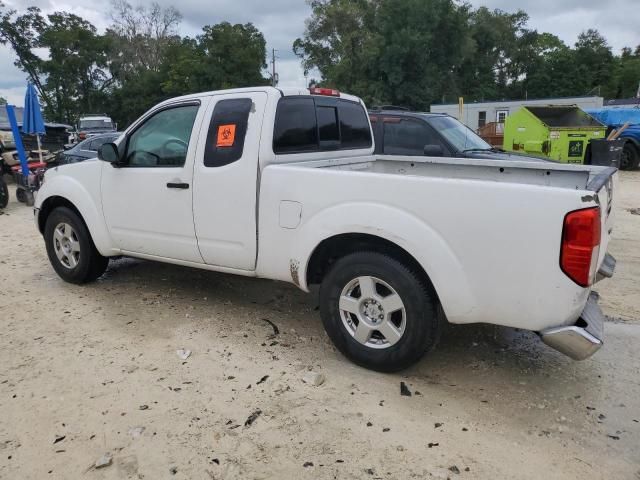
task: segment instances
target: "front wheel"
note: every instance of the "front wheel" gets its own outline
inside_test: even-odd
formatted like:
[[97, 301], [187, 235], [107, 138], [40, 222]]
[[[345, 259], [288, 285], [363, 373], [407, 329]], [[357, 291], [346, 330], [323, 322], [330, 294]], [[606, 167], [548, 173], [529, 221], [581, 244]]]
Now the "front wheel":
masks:
[[320, 292], [320, 311], [325, 330], [338, 349], [355, 363], [367, 368], [384, 372], [391, 372], [403, 369], [414, 363], [435, 346], [440, 337], [441, 323], [437, 300], [434, 293], [425, 283], [417, 273], [392, 257], [376, 252], [361, 252], [348, 255], [337, 261], [322, 281]]
[[73, 210], [65, 207], [58, 207], [48, 216], [45, 227], [44, 236], [47, 252], [51, 265], [59, 276], [64, 280], [71, 283], [80, 284], [95, 280], [103, 274], [108, 264], [109, 259], [99, 254], [83, 221]]

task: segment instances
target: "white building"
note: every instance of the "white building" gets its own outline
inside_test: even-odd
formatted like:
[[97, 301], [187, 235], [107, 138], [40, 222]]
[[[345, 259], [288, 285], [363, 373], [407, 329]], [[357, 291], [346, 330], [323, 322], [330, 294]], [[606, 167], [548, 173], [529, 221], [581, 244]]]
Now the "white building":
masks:
[[524, 106], [567, 105], [576, 105], [582, 109], [589, 108], [599, 108], [603, 106], [603, 98], [598, 96], [591, 96], [589, 97], [572, 97], [524, 100], [480, 102], [465, 103], [463, 107], [463, 118], [459, 118], [459, 107], [458, 103], [452, 104], [432, 104], [430, 111], [436, 113], [445, 113], [460, 120], [463, 123], [475, 131], [486, 124], [491, 122], [504, 123], [505, 117]]

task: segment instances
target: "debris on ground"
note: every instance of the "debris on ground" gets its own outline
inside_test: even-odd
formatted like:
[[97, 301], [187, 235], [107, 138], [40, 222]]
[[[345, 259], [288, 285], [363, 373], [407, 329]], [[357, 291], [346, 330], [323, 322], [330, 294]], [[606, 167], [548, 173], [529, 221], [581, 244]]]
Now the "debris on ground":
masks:
[[459, 468], [455, 465], [449, 467], [449, 471], [450, 471], [455, 474], [460, 474], [460, 472]]
[[94, 467], [97, 469], [101, 468], [106, 467], [112, 464], [113, 458], [112, 454], [108, 452], [103, 455], [95, 462]]
[[179, 358], [183, 360], [187, 360], [191, 354], [192, 353], [191, 350], [185, 349], [180, 349], [176, 350], [176, 353]]
[[257, 383], [256, 381], [256, 385], [258, 385], [264, 383], [269, 377], [269, 375], [264, 375]]
[[406, 382], [401, 381], [400, 384], [400, 392], [401, 396], [408, 396], [408, 397], [412, 396], [412, 393], [411, 392], [405, 383]]
[[148, 410], [149, 408], [149, 406], [145, 404], [139, 406], [139, 410]]
[[135, 426], [137, 427], [133, 427], [128, 430], [128, 434], [133, 438], [137, 438], [141, 436], [145, 430], [145, 427], [141, 426]]
[[632, 208], [627, 210], [629, 211], [629, 212], [634, 215], [640, 215], [640, 208]]
[[443, 426], [443, 423], [439, 422], [437, 422], [434, 424], [434, 428], [439, 428]]
[[262, 322], [263, 321], [267, 323], [272, 327], [273, 331], [273, 336], [279, 335], [280, 332], [278, 326], [270, 320], [265, 318], [262, 318]]
[[261, 409], [256, 409], [247, 419], [244, 423], [245, 427], [251, 426], [254, 422], [262, 413]]
[[172, 475], [176, 475], [178, 471], [177, 467], [173, 466], [175, 467], [171, 467], [169, 470]]
[[432, 442], [428, 443], [428, 448], [430, 448], [434, 447], [439, 446], [439, 443], [430, 443]]
[[304, 462], [303, 467], [307, 468], [308, 467], [312, 467], [314, 466], [313, 462], [307, 461], [308, 462]]
[[56, 436], [53, 443], [56, 444], [62, 441], [67, 437], [63, 435], [64, 436]]
[[323, 384], [325, 380], [325, 378], [323, 374], [311, 371], [307, 372], [302, 378], [303, 382], [313, 386], [319, 386]]

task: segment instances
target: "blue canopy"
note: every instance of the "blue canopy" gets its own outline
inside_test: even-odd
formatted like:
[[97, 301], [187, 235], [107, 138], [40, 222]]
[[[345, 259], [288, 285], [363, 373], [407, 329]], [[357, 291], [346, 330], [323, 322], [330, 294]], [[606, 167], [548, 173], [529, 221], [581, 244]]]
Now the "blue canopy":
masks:
[[586, 112], [604, 124], [611, 127], [617, 128], [628, 122], [632, 125], [640, 124], [640, 108], [599, 108], [597, 109], [585, 109]]
[[32, 83], [29, 83], [26, 91], [24, 109], [22, 131], [27, 134], [45, 134], [45, 127], [41, 112], [36, 90]]

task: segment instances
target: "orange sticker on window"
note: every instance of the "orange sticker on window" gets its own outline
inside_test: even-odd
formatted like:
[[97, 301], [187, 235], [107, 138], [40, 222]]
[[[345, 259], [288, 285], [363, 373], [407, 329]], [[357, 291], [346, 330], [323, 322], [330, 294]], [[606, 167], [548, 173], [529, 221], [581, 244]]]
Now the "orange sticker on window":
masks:
[[221, 125], [218, 127], [217, 140], [216, 147], [230, 147], [233, 145], [235, 138], [236, 124], [228, 124], [226, 125]]

